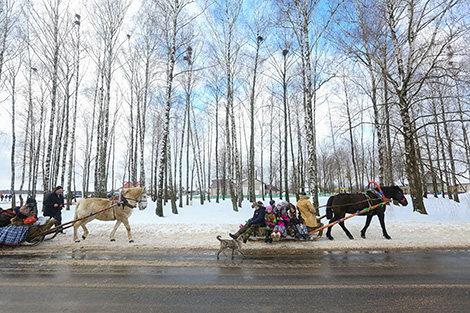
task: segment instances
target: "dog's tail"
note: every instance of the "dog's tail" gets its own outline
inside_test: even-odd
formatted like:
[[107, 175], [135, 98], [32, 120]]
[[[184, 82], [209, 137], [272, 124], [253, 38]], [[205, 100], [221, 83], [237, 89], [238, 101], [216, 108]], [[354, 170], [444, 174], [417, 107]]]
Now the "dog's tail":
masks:
[[216, 238], [220, 241], [222, 241], [221, 238], [220, 234], [219, 236], [218, 234]]

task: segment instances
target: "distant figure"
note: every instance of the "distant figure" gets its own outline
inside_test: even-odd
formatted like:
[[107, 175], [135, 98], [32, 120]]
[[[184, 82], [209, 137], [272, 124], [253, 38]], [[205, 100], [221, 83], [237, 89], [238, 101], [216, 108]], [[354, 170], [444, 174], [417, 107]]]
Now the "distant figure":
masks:
[[[50, 193], [44, 198], [43, 202], [44, 212], [44, 216], [49, 216], [55, 218], [55, 226], [59, 226], [62, 222], [62, 218], [61, 211], [64, 203], [63, 190], [63, 186], [57, 186], [54, 191]], [[63, 229], [59, 231], [63, 234]]]
[[11, 193], [8, 197], [9, 197], [9, 201], [11, 201], [12, 197]]
[[4, 195], [2, 193], [1, 198], [2, 203], [4, 199]]

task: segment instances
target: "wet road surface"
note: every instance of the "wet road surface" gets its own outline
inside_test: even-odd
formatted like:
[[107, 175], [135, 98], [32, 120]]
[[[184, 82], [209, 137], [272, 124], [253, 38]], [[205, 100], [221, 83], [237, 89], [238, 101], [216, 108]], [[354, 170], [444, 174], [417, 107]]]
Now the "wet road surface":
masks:
[[234, 259], [223, 255], [217, 262], [214, 251], [138, 251], [133, 253], [93, 251], [36, 252], [30, 254], [11, 249], [2, 249], [0, 253], [2, 264], [0, 271], [0, 312], [317, 312], [470, 312], [470, 251], [413, 251], [391, 252], [376, 251], [362, 252], [319, 252], [295, 255], [268, 255], [251, 251], [246, 258], [237, 254]]

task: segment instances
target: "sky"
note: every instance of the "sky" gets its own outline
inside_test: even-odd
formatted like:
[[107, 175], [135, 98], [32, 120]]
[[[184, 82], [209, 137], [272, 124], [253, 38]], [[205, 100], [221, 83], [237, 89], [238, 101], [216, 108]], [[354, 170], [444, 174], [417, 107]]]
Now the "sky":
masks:
[[[134, 243], [128, 243], [126, 230], [122, 225], [117, 229], [115, 242], [110, 242], [108, 238], [115, 222], [91, 221], [87, 226], [90, 233], [87, 239], [77, 243], [73, 242], [73, 228], [66, 229], [66, 234], [58, 236], [37, 246], [39, 250], [45, 248], [75, 250], [83, 249], [100, 250], [115, 249], [120, 250], [137, 249], [147, 251], [154, 249], [207, 249], [217, 251], [219, 244], [215, 236], [219, 235], [223, 238], [229, 238], [227, 234], [236, 232], [239, 226], [252, 216], [253, 210], [250, 203], [245, 200], [238, 213], [232, 210], [230, 201], [223, 201], [218, 204], [213, 201], [201, 206], [198, 200], [189, 206], [179, 209], [179, 214], [172, 214], [170, 205], [164, 206], [164, 217], [155, 216], [155, 203], [150, 201], [148, 207], [142, 211], [135, 210], [130, 218], [130, 222]], [[412, 211], [411, 199], [407, 196], [409, 204], [405, 207], [392, 205], [387, 208], [385, 220], [388, 232], [393, 239], [387, 241], [383, 236], [377, 217], [374, 217], [367, 233], [367, 239], [362, 239], [359, 234], [365, 222], [365, 217], [353, 217], [344, 222], [355, 238], [350, 241], [338, 225], [333, 227], [332, 234], [335, 240], [329, 241], [324, 234], [318, 241], [302, 241], [294, 242], [280, 241], [269, 245], [261, 241], [249, 241], [243, 245], [243, 250], [258, 249], [274, 250], [278, 253], [288, 253], [293, 250], [375, 250], [446, 249], [470, 249], [470, 194], [462, 194], [460, 204], [447, 199], [436, 198], [424, 199], [428, 215], [423, 215]], [[73, 205], [71, 211], [63, 211], [63, 223], [73, 220]], [[328, 198], [320, 197], [320, 205], [324, 205]], [[324, 208], [320, 208], [320, 215], [324, 215]], [[39, 208], [43, 205], [39, 197]], [[1, 208], [6, 203], [0, 203]], [[79, 237], [83, 233], [79, 230]], [[229, 256], [223, 259], [230, 260]]]

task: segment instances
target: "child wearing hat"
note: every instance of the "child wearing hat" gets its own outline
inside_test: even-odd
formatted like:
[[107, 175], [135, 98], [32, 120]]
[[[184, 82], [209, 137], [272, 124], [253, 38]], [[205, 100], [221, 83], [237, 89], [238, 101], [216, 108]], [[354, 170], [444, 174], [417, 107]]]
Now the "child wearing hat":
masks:
[[282, 236], [286, 237], [286, 223], [288, 222], [289, 218], [287, 214], [287, 210], [282, 204], [278, 204], [275, 213], [277, 221], [277, 223], [273, 230], [273, 236], [275, 241], [279, 241], [281, 237]]
[[276, 217], [273, 211], [271, 206], [267, 206], [266, 209], [265, 215], [266, 233], [265, 242], [268, 243], [272, 243], [272, 239], [273, 240], [271, 236], [273, 230], [277, 223]]

